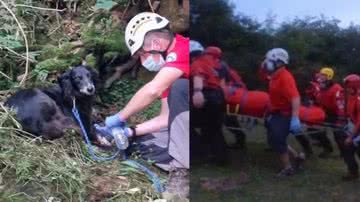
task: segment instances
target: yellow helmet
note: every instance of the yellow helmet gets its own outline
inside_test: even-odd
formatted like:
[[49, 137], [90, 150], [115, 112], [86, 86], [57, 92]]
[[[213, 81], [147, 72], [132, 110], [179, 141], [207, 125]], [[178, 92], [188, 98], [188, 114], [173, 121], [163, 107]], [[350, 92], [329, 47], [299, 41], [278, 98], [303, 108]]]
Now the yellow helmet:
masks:
[[334, 70], [330, 67], [323, 67], [322, 69], [321, 67], [320, 74], [321, 74], [325, 75], [327, 78], [327, 80], [332, 80], [334, 76]]

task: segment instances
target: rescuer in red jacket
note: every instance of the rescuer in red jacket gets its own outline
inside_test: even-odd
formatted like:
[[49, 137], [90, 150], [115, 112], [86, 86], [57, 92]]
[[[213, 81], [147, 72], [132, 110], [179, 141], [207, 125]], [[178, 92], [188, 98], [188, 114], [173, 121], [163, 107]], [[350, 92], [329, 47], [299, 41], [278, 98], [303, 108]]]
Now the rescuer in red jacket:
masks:
[[268, 72], [270, 80], [269, 86], [270, 106], [270, 112], [266, 119], [266, 124], [268, 135], [268, 140], [273, 149], [279, 153], [280, 160], [282, 165], [282, 169], [277, 176], [289, 176], [295, 173], [290, 161], [287, 140], [288, 133], [297, 134], [301, 132], [301, 124], [299, 119], [300, 97], [293, 75], [288, 71], [289, 57], [288, 52], [281, 48], [275, 48], [270, 50], [266, 53], [264, 62], [263, 63], [264, 69]]
[[360, 150], [359, 146], [360, 140], [360, 83], [360, 76], [352, 74], [345, 77], [344, 82], [346, 101], [345, 107], [346, 111], [346, 117], [348, 118], [349, 122], [345, 128], [345, 135], [338, 137], [338, 142], [341, 142], [340, 147], [342, 150], [342, 155], [347, 166], [348, 170], [348, 175], [343, 176], [343, 180], [355, 180], [359, 178], [358, 164], [355, 156], [356, 152], [360, 158]]
[[[342, 93], [343, 89], [340, 84], [333, 81], [334, 75], [334, 69], [327, 67], [323, 67], [320, 71], [317, 77], [317, 82], [319, 83], [320, 89], [319, 93], [316, 96], [316, 102], [326, 113], [326, 122], [330, 123], [336, 126], [341, 126], [344, 122], [344, 104], [343, 102], [344, 98]], [[326, 134], [326, 132], [318, 133], [313, 135], [316, 136], [324, 150], [319, 156], [324, 158], [328, 156], [333, 152], [333, 148], [329, 139]], [[341, 136], [341, 134], [338, 134], [338, 131], [334, 131], [335, 141], [337, 136]]]
[[221, 66], [220, 62], [222, 52], [220, 48], [211, 46], [213, 47], [208, 47], [204, 50], [203, 54], [197, 57], [192, 61], [191, 66], [192, 93], [191, 114], [191, 127], [200, 127], [201, 131], [201, 138], [191, 138], [191, 153], [196, 155], [195, 150], [201, 145], [210, 147], [210, 150], [205, 153], [205, 154], [214, 158], [210, 160], [219, 165], [227, 164], [227, 154], [226, 145], [222, 130], [225, 114], [225, 99], [224, 95], [225, 81], [221, 76]]

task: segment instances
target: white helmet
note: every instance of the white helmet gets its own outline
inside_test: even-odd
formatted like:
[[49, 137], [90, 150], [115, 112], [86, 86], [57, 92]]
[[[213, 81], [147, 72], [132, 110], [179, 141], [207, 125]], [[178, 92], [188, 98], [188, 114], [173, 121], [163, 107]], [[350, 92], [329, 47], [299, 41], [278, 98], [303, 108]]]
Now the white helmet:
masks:
[[125, 31], [125, 40], [126, 44], [132, 55], [138, 50], [140, 49], [143, 44], [145, 35], [150, 31], [159, 29], [164, 28], [169, 24], [169, 21], [165, 18], [155, 13], [148, 12], [144, 12], [138, 14], [131, 19], [127, 25]]
[[204, 51], [204, 47], [197, 41], [193, 40], [190, 40], [190, 47], [189, 49], [190, 53], [194, 51], [199, 51], [203, 52]]
[[274, 48], [270, 50], [266, 53], [265, 59], [276, 62], [279, 61], [283, 62], [285, 64], [289, 64], [289, 56], [286, 50], [285, 50], [281, 48]]

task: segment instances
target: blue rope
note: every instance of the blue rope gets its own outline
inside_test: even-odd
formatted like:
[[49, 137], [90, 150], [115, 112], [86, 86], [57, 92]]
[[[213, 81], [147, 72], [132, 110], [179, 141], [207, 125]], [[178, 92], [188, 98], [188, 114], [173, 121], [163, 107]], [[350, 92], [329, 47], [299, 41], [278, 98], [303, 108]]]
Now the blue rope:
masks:
[[[84, 137], [85, 137], [87, 147], [90, 154], [92, 158], [93, 159], [97, 161], [102, 161], [113, 160], [119, 155], [121, 151], [120, 149], [111, 156], [109, 157], [105, 157], [97, 156], [94, 151], [86, 131], [84, 127], [77, 109], [75, 103], [75, 99], [72, 111], [73, 114], [80, 126]], [[141, 170], [142, 171], [147, 174], [147, 175], [152, 182], [155, 189], [155, 191], [160, 192], [160, 193], [165, 191], [165, 189], [162, 184], [158, 176], [146, 167], [135, 161], [131, 160], [127, 160], [125, 161], [128, 165]], [[117, 144], [118, 144], [118, 138], [114, 137]], [[126, 159], [125, 152], [124, 154], [124, 159]]]
[[84, 127], [77, 109], [74, 103], [72, 110], [72, 112], [73, 114], [80, 126], [84, 137], [85, 137], [87, 147], [90, 154], [92, 158], [93, 159], [97, 161], [104, 161], [113, 160], [120, 154], [121, 150], [119, 148], [112, 156], [106, 157], [97, 156], [94, 151], [91, 143], [89, 139], [86, 131]]
[[165, 189], [162, 184], [158, 176], [146, 167], [135, 161], [131, 160], [126, 160], [125, 163], [130, 166], [134, 168], [138, 169], [144, 172], [149, 178], [151, 180], [156, 191], [160, 193], [165, 191]]

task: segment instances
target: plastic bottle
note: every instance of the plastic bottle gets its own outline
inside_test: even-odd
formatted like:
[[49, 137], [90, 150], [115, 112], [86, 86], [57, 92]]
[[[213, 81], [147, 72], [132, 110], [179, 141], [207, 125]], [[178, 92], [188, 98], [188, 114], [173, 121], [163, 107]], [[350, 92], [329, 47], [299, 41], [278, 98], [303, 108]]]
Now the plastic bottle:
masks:
[[128, 148], [129, 144], [127, 133], [125, 128], [117, 127], [115, 127], [111, 129], [111, 132], [114, 138], [116, 144], [119, 149], [124, 150]]

